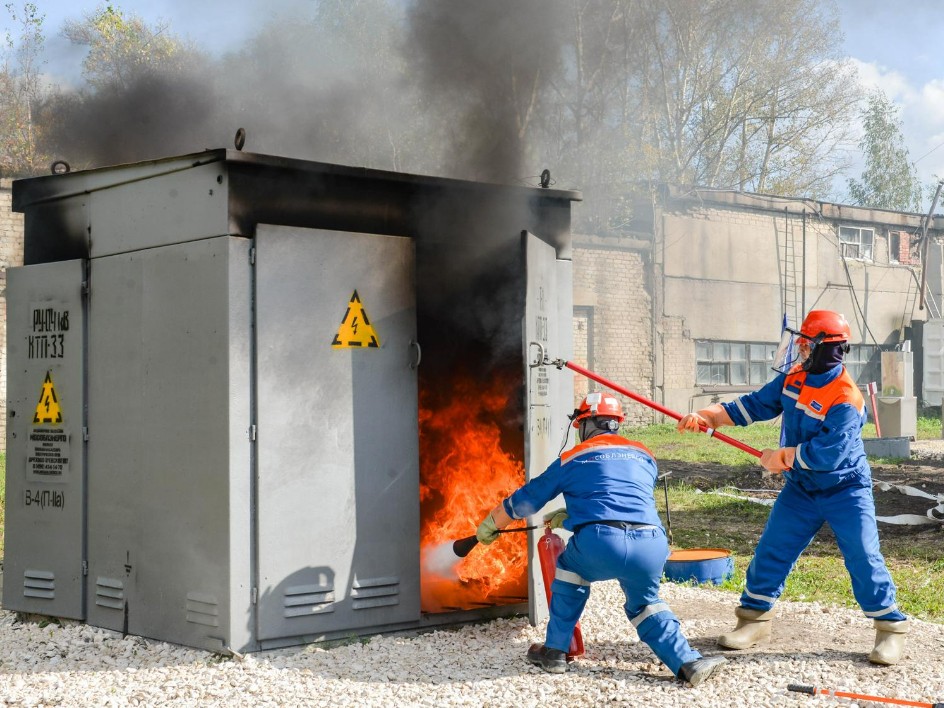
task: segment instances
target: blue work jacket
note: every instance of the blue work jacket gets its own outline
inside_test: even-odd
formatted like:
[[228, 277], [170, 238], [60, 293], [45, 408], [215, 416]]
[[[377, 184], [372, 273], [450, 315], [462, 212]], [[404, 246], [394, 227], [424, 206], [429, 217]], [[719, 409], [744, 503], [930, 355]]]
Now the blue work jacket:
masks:
[[606, 433], [595, 436], [565, 452], [542, 472], [503, 501], [504, 510], [514, 519], [520, 519], [536, 513], [559, 494], [564, 495], [568, 516], [563, 528], [573, 531], [575, 527], [595, 521], [623, 521], [661, 526], [653, 495], [658, 474], [657, 465], [653, 455], [644, 445], [615, 434]]
[[810, 491], [827, 489], [853, 479], [861, 484], [871, 478], [860, 431], [866, 420], [864, 401], [861, 393], [844, 366], [839, 365], [821, 374], [808, 374], [797, 367], [789, 373], [780, 375], [757, 391], [722, 405], [736, 425], [744, 426], [757, 421], [769, 420], [783, 414], [784, 447], [796, 447], [796, 456], [792, 469], [785, 472], [785, 476]]

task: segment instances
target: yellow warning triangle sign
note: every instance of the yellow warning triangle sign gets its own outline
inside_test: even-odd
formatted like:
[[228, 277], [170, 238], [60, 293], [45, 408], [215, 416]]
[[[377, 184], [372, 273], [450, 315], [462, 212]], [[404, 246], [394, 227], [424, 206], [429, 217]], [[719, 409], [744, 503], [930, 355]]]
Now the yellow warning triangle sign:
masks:
[[51, 423], [62, 423], [62, 413], [51, 377], [51, 372], [47, 371], [40, 398], [35, 410], [33, 424]]
[[361, 302], [356, 289], [350, 300], [341, 324], [332, 342], [332, 348], [356, 348], [369, 347], [378, 348], [380, 344], [377, 335]]

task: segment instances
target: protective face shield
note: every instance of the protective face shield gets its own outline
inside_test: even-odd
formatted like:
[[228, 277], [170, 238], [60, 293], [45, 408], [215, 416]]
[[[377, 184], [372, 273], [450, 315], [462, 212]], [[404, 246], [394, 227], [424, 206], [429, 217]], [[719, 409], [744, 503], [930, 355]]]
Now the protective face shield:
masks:
[[785, 328], [775, 356], [772, 368], [780, 373], [788, 373], [799, 364], [807, 371], [816, 358], [815, 354], [819, 345], [826, 343], [838, 346], [842, 352], [836, 352], [835, 356], [841, 358], [842, 354], [849, 351], [848, 341], [851, 337], [851, 331], [848, 323], [842, 314], [827, 310], [814, 310], [809, 312], [798, 331], [789, 328]]
[[799, 364], [804, 364], [810, 354], [811, 346], [815, 344], [815, 340], [812, 341], [800, 332], [785, 327], [773, 360], [772, 369], [777, 372], [786, 374]]

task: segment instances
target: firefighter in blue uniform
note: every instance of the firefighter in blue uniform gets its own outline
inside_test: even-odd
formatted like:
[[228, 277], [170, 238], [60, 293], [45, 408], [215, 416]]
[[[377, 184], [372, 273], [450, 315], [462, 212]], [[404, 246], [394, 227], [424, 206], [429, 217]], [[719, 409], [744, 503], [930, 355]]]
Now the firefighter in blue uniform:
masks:
[[736, 629], [718, 638], [720, 646], [731, 649], [746, 649], [770, 638], [774, 604], [783, 591], [786, 578], [798, 558], [824, 524], [828, 523], [836, 538], [852, 582], [853, 595], [866, 615], [873, 619], [877, 635], [868, 661], [882, 665], [896, 664], [901, 658], [910, 622], [896, 604], [896, 589], [881, 553], [873, 500], [871, 475], [860, 433], [866, 419], [863, 397], [842, 363], [850, 337], [850, 328], [843, 315], [827, 310], [813, 310], [807, 315], [798, 333], [787, 329], [780, 351], [798, 351], [798, 360], [777, 368], [780, 375], [758, 390], [728, 403], [714, 404], [679, 420], [679, 431], [735, 425], [745, 426], [757, 421], [770, 420], [782, 414], [783, 448], [763, 450], [760, 463], [769, 473], [783, 473], [786, 481], [774, 504], [747, 572], [746, 585], [736, 612]]
[[726, 661], [722, 656], [704, 657], [689, 645], [674, 614], [658, 595], [664, 565], [669, 553], [666, 537], [655, 506], [654, 491], [658, 475], [656, 462], [647, 447], [616, 434], [624, 417], [619, 401], [611, 395], [595, 392], [589, 394], [571, 417], [581, 442], [562, 454], [542, 473], [504, 499], [477, 528], [477, 539], [485, 545], [497, 539], [499, 530], [514, 520], [535, 514], [561, 493], [567, 506], [545, 515], [544, 521], [553, 528], [563, 528], [575, 533], [557, 560], [545, 644], [532, 644], [527, 653], [528, 661], [556, 674], [567, 669], [566, 655], [576, 625], [588, 599], [592, 581], [618, 579], [627, 599], [623, 608], [640, 637], [677, 678], [693, 686], [707, 679]]

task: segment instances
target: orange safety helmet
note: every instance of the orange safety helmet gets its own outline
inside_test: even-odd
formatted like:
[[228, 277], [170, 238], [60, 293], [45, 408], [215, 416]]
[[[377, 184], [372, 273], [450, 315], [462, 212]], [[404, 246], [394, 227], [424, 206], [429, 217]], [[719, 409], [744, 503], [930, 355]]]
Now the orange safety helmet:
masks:
[[800, 328], [800, 333], [804, 338], [818, 343], [825, 342], [848, 342], [851, 338], [851, 331], [848, 323], [843, 314], [828, 310], [811, 310], [807, 315]]
[[580, 421], [587, 418], [600, 416], [616, 418], [619, 423], [625, 419], [620, 401], [611, 395], [600, 392], [590, 392], [574, 412], [572, 419], [574, 428], [578, 428]]

